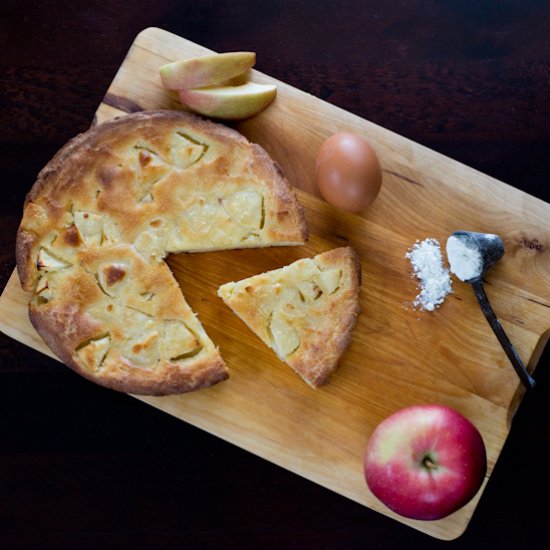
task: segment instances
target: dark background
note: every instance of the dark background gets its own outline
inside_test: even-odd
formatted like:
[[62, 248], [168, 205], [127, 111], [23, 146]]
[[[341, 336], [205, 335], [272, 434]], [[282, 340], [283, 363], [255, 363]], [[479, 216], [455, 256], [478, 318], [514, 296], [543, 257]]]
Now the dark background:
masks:
[[[14, 243], [24, 197], [39, 170], [68, 139], [89, 127], [94, 113], [138, 31], [150, 26], [161, 27], [217, 51], [250, 50], [257, 52], [257, 69], [550, 202], [550, 2], [539, 0], [308, 1], [296, 2], [124, 0], [55, 1], [1, 0], [0, 13], [0, 288], [4, 287], [14, 267]], [[467, 532], [455, 542], [440, 542], [367, 509], [137, 401], [86, 382], [64, 366], [0, 334], [0, 548], [370, 548], [549, 548], [547, 495], [550, 488], [548, 350], [538, 366], [536, 390], [525, 399], [513, 423], [511, 433]]]

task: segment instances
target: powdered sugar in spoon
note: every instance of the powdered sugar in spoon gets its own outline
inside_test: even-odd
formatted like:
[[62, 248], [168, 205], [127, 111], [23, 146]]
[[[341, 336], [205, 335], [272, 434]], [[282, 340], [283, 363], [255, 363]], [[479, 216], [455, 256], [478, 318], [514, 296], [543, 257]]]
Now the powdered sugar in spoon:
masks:
[[448, 258], [452, 272], [462, 281], [472, 285], [475, 295], [486, 318], [523, 384], [528, 389], [535, 387], [535, 381], [529, 373], [520, 358], [497, 318], [490, 304], [483, 285], [483, 278], [487, 271], [501, 259], [505, 252], [504, 246], [500, 237], [496, 235], [466, 231], [456, 231], [448, 238], [446, 248]]

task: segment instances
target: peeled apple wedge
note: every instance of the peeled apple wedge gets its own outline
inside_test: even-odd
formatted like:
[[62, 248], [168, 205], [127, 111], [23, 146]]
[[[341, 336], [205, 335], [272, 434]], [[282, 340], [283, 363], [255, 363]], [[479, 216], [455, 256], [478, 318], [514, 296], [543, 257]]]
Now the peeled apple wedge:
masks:
[[179, 91], [180, 101], [195, 113], [214, 118], [238, 120], [250, 117], [265, 109], [274, 99], [276, 95], [276, 86], [248, 82], [238, 86], [225, 86], [196, 89], [184, 89]]
[[160, 74], [164, 87], [170, 90], [179, 90], [193, 88], [201, 88], [221, 84], [249, 70], [256, 62], [256, 52], [244, 52], [229, 52], [182, 60], [163, 65], [160, 69]]

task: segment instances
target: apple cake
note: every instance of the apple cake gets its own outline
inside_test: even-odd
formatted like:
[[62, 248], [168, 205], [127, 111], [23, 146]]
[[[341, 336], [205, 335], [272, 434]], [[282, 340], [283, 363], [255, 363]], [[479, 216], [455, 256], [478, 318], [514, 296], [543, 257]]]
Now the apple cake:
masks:
[[47, 344], [64, 363], [88, 379], [112, 389], [137, 394], [164, 395], [204, 388], [228, 377], [228, 370], [218, 351], [185, 300], [174, 277], [163, 259], [170, 253], [302, 244], [308, 237], [302, 209], [280, 168], [259, 145], [253, 144], [235, 130], [188, 113], [173, 111], [144, 111], [102, 123], [69, 141], [42, 170], [26, 198], [16, 245], [17, 270], [23, 289], [32, 293], [29, 303], [29, 319]]
[[342, 355], [349, 345], [359, 310], [360, 265], [356, 252], [350, 247], [343, 247], [324, 252], [312, 258], [300, 259], [284, 267], [235, 282], [226, 283], [219, 288], [218, 294], [233, 311], [255, 334], [312, 387], [316, 388], [328, 382], [330, 376], [337, 368]]

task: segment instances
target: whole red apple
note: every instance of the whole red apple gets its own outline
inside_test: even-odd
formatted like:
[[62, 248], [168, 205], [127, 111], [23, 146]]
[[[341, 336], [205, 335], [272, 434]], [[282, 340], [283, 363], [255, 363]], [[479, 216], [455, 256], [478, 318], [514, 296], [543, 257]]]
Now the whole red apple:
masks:
[[487, 468], [485, 445], [479, 432], [471, 422], [456, 410], [443, 405], [434, 404], [407, 407], [394, 413], [379, 424], [369, 440], [364, 459], [364, 470], [366, 482], [372, 493], [394, 512], [409, 518], [423, 520], [434, 520], [442, 518], [457, 510], [471, 500], [482, 484]]

